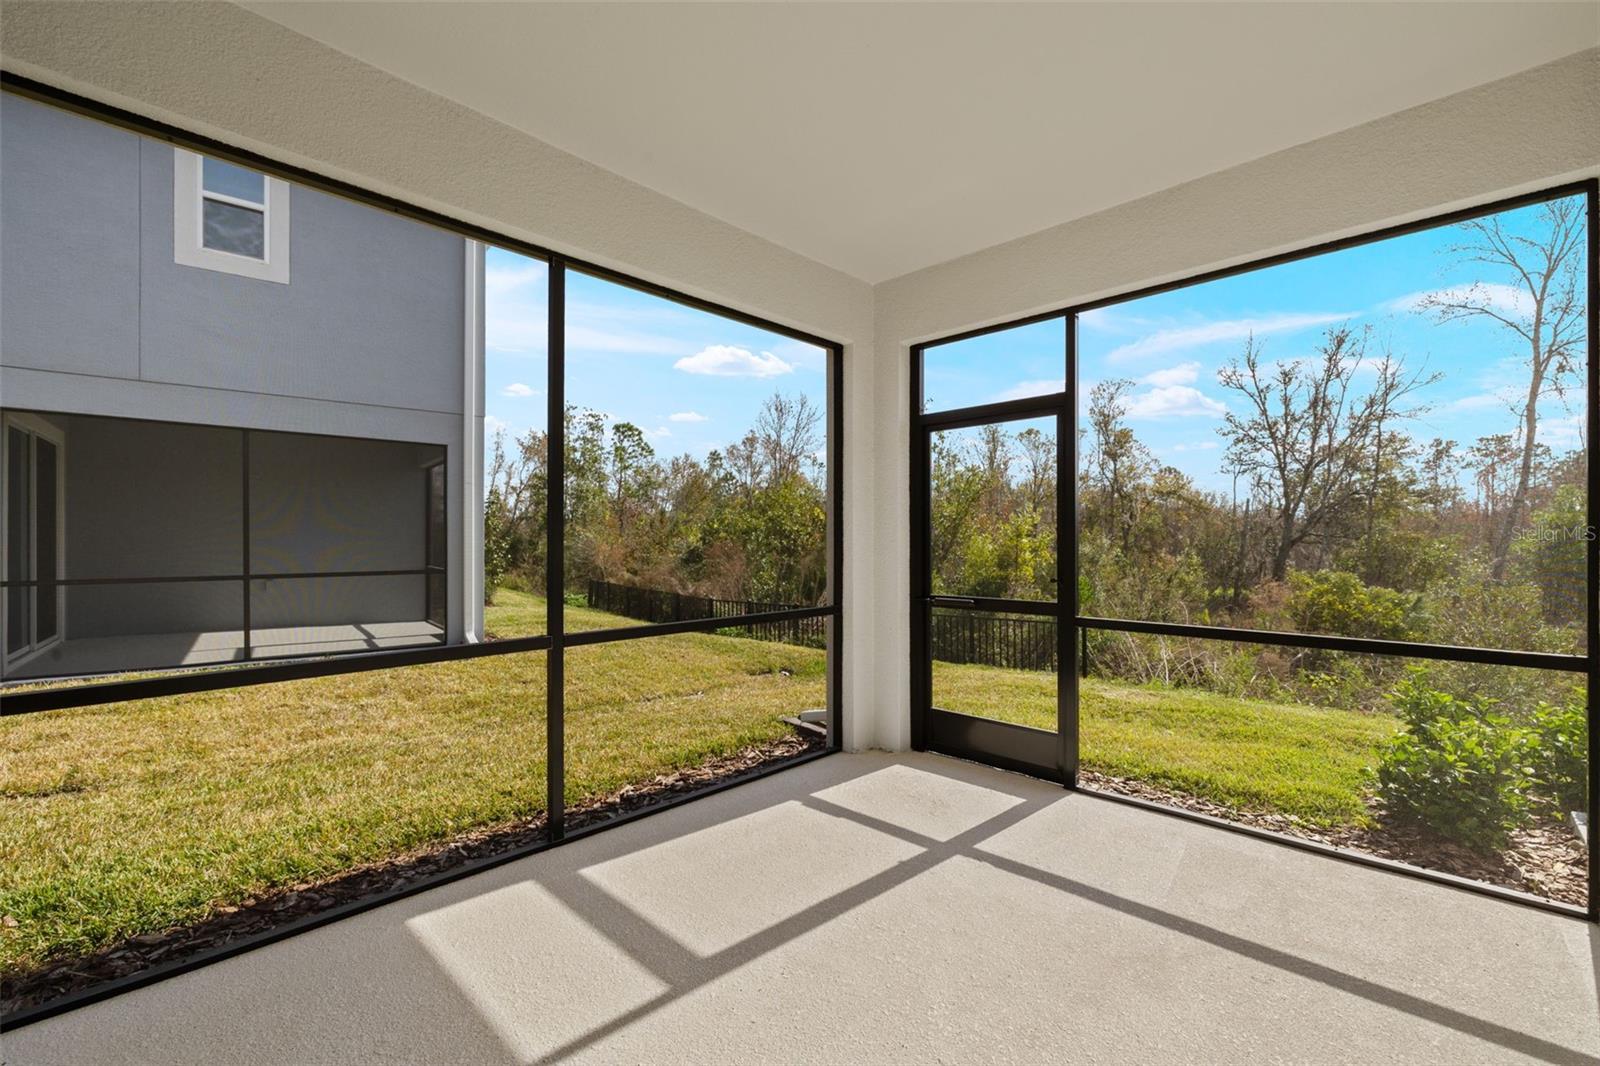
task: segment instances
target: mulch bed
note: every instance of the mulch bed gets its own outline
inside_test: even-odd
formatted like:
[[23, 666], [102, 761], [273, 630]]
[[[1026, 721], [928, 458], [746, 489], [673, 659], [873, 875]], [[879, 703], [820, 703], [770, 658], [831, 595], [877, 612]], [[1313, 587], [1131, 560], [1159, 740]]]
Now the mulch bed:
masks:
[[1499, 855], [1485, 856], [1410, 826], [1382, 823], [1374, 828], [1322, 829], [1287, 815], [1237, 809], [1190, 795], [1136, 781], [1082, 770], [1079, 781], [1089, 788], [1126, 795], [1223, 819], [1482, 882], [1582, 907], [1586, 902], [1587, 854], [1581, 840], [1565, 825], [1542, 823], [1513, 833], [1509, 847]]
[[[109, 981], [230, 945], [334, 908], [422, 882], [475, 861], [546, 841], [546, 818], [541, 814], [533, 819], [479, 829], [387, 859], [353, 868], [328, 879], [291, 885], [238, 905], [221, 906], [198, 922], [131, 938], [87, 956], [57, 961], [34, 970], [6, 975], [0, 1001], [0, 1015], [9, 1015]], [[590, 826], [747, 775], [756, 770], [824, 748], [824, 739], [803, 729], [790, 736], [628, 786], [615, 793], [568, 807], [565, 820], [569, 830]], [[0, 919], [13, 928], [16, 919]]]

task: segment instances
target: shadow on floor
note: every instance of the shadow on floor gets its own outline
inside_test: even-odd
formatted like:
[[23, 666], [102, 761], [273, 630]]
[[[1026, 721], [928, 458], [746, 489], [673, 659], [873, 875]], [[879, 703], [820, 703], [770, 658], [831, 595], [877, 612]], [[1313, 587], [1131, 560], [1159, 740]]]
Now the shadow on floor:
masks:
[[6, 1036], [13, 1061], [563, 1061], [571, 1058], [690, 1060], [889, 1058], [1072, 1058], [1079, 1050], [1155, 1060], [1281, 1057], [1372, 1061], [1373, 1057], [1592, 1062], [1600, 1048], [1595, 991], [1600, 935], [1582, 923], [1293, 851], [936, 756], [841, 756], [821, 760]]

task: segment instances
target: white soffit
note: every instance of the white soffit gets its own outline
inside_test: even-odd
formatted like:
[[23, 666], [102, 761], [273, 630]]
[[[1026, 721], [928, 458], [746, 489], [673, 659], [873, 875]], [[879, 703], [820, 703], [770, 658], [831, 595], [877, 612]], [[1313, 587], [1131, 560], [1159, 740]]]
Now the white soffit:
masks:
[[673, 198], [863, 280], [875, 283], [1072, 219], [1600, 44], [1600, 3], [750, 4], [267, 2], [246, 7], [301, 33]]

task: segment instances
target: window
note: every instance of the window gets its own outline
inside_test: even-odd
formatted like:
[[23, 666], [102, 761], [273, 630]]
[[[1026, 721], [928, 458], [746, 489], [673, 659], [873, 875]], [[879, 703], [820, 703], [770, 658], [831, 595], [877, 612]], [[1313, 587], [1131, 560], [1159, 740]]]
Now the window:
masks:
[[288, 283], [289, 186], [280, 180], [222, 160], [174, 148], [174, 260], [179, 264], [282, 283]]

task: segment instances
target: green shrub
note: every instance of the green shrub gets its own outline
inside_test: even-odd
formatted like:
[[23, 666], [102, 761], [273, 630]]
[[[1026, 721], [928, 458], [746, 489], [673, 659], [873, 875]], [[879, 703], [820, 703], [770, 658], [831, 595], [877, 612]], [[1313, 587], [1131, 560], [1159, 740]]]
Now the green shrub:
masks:
[[1566, 702], [1558, 705], [1541, 701], [1531, 713], [1529, 725], [1533, 738], [1532, 758], [1536, 791], [1556, 808], [1558, 814], [1587, 808], [1588, 732], [1585, 692], [1580, 689]]
[[1388, 814], [1479, 851], [1488, 853], [1505, 845], [1509, 833], [1528, 821], [1534, 772], [1531, 763], [1536, 745], [1532, 732], [1493, 710], [1493, 704], [1467, 701], [1431, 688], [1414, 676], [1397, 685], [1390, 702], [1408, 727], [1385, 745], [1375, 772], [1377, 793]]
[[1313, 573], [1292, 572], [1289, 576], [1290, 592], [1287, 608], [1291, 619], [1300, 631], [1358, 637], [1401, 640], [1412, 639], [1425, 627], [1420, 597], [1401, 593], [1380, 586], [1366, 585], [1355, 574], [1342, 571], [1324, 570]]

